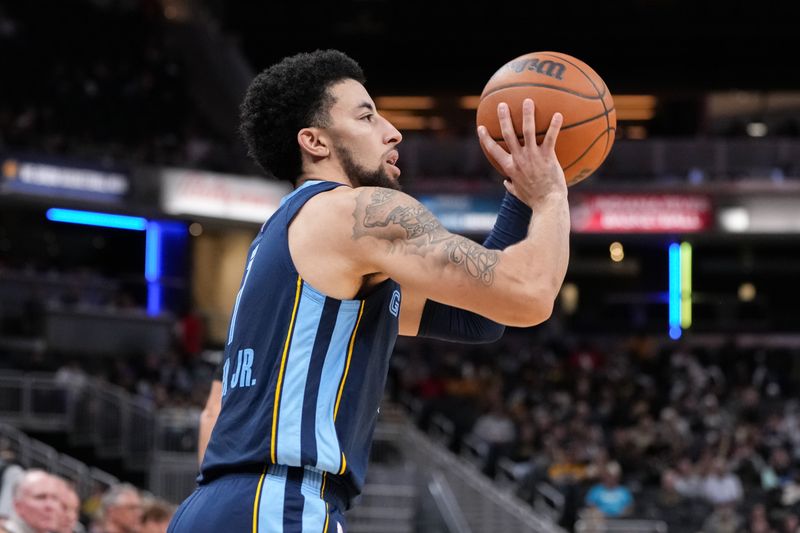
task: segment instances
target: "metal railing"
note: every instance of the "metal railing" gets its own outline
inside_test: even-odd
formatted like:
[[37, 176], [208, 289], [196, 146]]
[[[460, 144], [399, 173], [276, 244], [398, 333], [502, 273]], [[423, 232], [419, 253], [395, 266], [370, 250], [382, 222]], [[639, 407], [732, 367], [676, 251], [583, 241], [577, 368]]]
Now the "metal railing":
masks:
[[[459, 523], [474, 531], [515, 531], [558, 532], [562, 530], [513, 495], [484, 476], [475, 465], [455, 455], [420, 431], [399, 407], [382, 405], [382, 416], [376, 430], [366, 484], [357, 504], [348, 514], [349, 529], [355, 533], [409, 533], [416, 531], [465, 530]], [[99, 456], [123, 459], [126, 466], [148, 471], [149, 490], [155, 495], [176, 503], [188, 496], [195, 487], [198, 411], [167, 409], [157, 412], [118, 387], [94, 380], [82, 385], [58, 382], [53, 375], [4, 372], [0, 377], [0, 419], [21, 428], [66, 432], [73, 443], [94, 446]], [[56, 471], [72, 479], [102, 479], [101, 474], [41, 443], [28, 440], [24, 446], [17, 446], [29, 465]], [[435, 528], [424, 522], [426, 514], [420, 512], [422, 499], [434, 502], [438, 522]], [[447, 427], [441, 427], [442, 435], [447, 433]]]
[[[197, 450], [197, 419], [199, 409], [193, 418], [190, 410], [184, 410], [177, 416], [172, 409], [159, 413], [140, 398], [129, 394], [122, 388], [99, 380], [89, 379], [84, 384], [59, 380], [52, 374], [4, 371], [0, 376], [0, 421], [23, 430], [66, 433], [70, 444], [76, 446], [91, 446], [100, 459], [121, 459], [128, 470], [148, 471], [156, 488], [172, 486], [163, 479], [176, 469], [169, 462], [188, 450]], [[40, 450], [32, 458], [34, 466], [41, 466], [36, 461], [52, 464], [54, 450], [41, 448], [40, 444], [32, 443], [34, 450]], [[181, 494], [181, 498], [167, 498], [177, 502], [181, 499], [188, 484], [185, 480], [186, 462], [178, 459], [181, 475], [173, 494]], [[67, 460], [63, 468], [77, 467]], [[163, 496], [158, 491], [152, 490], [156, 495]]]
[[[443, 533], [457, 531], [562, 532], [560, 528], [509, 492], [504, 492], [466, 460], [456, 456], [421, 432], [399, 409], [386, 404], [381, 407], [382, 416], [375, 433], [369, 469], [363, 492], [352, 509], [347, 512], [348, 530], [354, 533], [410, 533], [416, 531], [435, 531]], [[197, 468], [195, 453], [161, 451], [154, 453], [150, 479], [152, 492], [174, 501], [179, 501], [193, 491]], [[175, 421], [163, 418], [161, 422], [175, 428]], [[174, 437], [165, 437], [170, 442], [174, 442]]]
[[445, 523], [449, 533], [472, 533], [472, 530], [466, 520], [463, 511], [457, 502], [457, 500], [447, 480], [441, 472], [436, 471], [431, 475], [431, 479], [428, 486], [429, 491], [441, 514]]
[[86, 498], [98, 487], [107, 488], [119, 482], [118, 478], [104, 471], [88, 466], [84, 463], [72, 457], [59, 452], [50, 446], [28, 436], [14, 427], [4, 423], [0, 423], [0, 437], [4, 449], [11, 452], [21, 467], [28, 469], [33, 468], [45, 470], [53, 473], [71, 481], [75, 486], [81, 498]]
[[538, 514], [528, 505], [509, 492], [504, 491], [479, 471], [476, 465], [452, 453], [433, 442], [409, 421], [392, 424], [397, 432], [396, 438], [403, 444], [407, 459], [423, 472], [440, 472], [447, 482], [468, 526], [474, 531], [534, 532], [539, 533], [564, 531], [560, 527]]
[[41, 431], [55, 431], [67, 429], [71, 412], [71, 403], [66, 389], [55, 381], [50, 374], [43, 375], [37, 374], [24, 374], [16, 372], [4, 372], [0, 377], [0, 420], [32, 430]]

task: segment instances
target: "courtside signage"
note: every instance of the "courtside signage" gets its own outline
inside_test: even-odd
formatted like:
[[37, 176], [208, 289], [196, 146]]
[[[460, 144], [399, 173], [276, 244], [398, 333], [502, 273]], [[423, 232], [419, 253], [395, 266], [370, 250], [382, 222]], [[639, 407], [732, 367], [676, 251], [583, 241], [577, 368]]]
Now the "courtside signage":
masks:
[[128, 177], [122, 173], [74, 165], [66, 161], [46, 160], [36, 160], [11, 156], [2, 158], [0, 189], [5, 193], [17, 193], [100, 201], [119, 201], [128, 193], [130, 186]]
[[582, 194], [575, 197], [571, 203], [571, 221], [573, 231], [587, 233], [665, 233], [676, 232], [683, 233], [700, 232], [712, 229], [714, 224], [713, 207], [709, 197], [701, 195], [664, 194]]
[[161, 175], [161, 197], [162, 209], [168, 214], [180, 216], [198, 216], [247, 222], [262, 223], [277, 209], [283, 196], [289, 193], [291, 189], [287, 183], [254, 178], [184, 169], [164, 169]]

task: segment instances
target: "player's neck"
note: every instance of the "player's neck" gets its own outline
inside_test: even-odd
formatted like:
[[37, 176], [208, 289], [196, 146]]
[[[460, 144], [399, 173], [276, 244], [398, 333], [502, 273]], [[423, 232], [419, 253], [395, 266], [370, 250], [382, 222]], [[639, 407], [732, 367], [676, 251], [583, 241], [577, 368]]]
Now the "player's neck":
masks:
[[303, 167], [303, 172], [298, 178], [296, 182], [295, 188], [302, 186], [305, 182], [315, 180], [320, 180], [340, 183], [348, 186], [353, 187], [352, 183], [339, 165], [326, 162]]

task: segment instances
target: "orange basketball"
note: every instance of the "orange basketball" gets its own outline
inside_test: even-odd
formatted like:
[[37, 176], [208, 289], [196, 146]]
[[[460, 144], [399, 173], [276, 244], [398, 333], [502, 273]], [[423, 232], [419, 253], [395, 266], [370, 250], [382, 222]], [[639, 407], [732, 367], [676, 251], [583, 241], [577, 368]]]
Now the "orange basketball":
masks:
[[[483, 90], [477, 112], [477, 124], [485, 126], [492, 137], [505, 149], [497, 115], [497, 106], [501, 101], [508, 104], [514, 127], [522, 143], [522, 108], [525, 97], [534, 100], [537, 142], [541, 143], [554, 113], [559, 111], [564, 118], [556, 145], [556, 154], [565, 174], [568, 186], [574, 184], [591, 175], [606, 158], [614, 142], [616, 126], [616, 116], [613, 99], [605, 83], [595, 71], [583, 62], [566, 54], [555, 52], [535, 52], [520, 56], [503, 65], [490, 79]], [[488, 153], [484, 151], [490, 162], [502, 174], [500, 167]]]

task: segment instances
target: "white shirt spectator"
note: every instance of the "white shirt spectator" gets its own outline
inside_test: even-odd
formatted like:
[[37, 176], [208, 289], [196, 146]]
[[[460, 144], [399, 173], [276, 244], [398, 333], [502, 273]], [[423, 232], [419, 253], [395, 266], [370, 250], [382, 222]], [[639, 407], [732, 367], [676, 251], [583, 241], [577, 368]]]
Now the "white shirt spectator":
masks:
[[513, 442], [515, 435], [515, 430], [513, 421], [508, 416], [501, 412], [492, 411], [483, 415], [477, 420], [473, 429], [473, 434], [491, 444], [505, 444]]
[[740, 501], [743, 495], [743, 491], [741, 483], [739, 479], [735, 474], [729, 472], [719, 474], [715, 473], [711, 473], [703, 480], [702, 489], [702, 495], [711, 503], [715, 505], [723, 505]]

